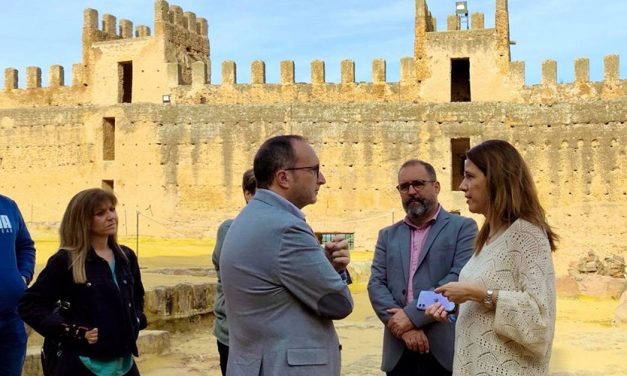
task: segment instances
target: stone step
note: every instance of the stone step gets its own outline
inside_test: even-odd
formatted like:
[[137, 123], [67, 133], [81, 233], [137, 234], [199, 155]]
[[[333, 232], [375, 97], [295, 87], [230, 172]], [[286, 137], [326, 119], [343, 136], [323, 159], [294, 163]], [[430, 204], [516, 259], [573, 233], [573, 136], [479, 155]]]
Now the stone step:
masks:
[[[140, 332], [137, 342], [138, 348], [140, 354], [162, 354], [170, 352], [170, 336], [169, 332], [160, 330], [144, 330]], [[43, 374], [41, 367], [40, 355], [41, 347], [39, 346], [32, 346], [28, 348], [22, 373], [22, 376], [42, 376]]]
[[145, 296], [145, 305], [144, 309], [148, 322], [151, 327], [159, 327], [160, 323], [179, 320], [201, 315], [205, 315], [213, 312], [213, 303], [216, 290], [216, 283], [181, 283], [174, 286], [156, 286], [146, 291]]

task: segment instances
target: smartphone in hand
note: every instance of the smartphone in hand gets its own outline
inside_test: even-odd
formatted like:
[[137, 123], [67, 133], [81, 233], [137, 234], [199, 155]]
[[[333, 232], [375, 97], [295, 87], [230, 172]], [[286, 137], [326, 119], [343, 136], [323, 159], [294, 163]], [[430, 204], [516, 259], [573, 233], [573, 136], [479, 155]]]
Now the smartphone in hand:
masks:
[[419, 293], [417, 304], [417, 309], [421, 310], [425, 310], [429, 306], [435, 303], [439, 303], [443, 306], [445, 311], [450, 312], [455, 311], [455, 303], [449, 301], [446, 297], [439, 293], [434, 293], [436, 292], [428, 290], [424, 290]]

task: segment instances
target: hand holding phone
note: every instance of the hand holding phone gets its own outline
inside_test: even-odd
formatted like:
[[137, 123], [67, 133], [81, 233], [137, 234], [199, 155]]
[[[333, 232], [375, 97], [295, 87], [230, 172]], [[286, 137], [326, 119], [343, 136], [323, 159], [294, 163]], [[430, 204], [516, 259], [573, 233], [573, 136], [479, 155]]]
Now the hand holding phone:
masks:
[[421, 310], [425, 310], [429, 306], [435, 303], [439, 303], [443, 306], [445, 311], [450, 312], [455, 311], [455, 303], [450, 301], [443, 295], [429, 290], [424, 290], [419, 293], [417, 304], [417, 309]]

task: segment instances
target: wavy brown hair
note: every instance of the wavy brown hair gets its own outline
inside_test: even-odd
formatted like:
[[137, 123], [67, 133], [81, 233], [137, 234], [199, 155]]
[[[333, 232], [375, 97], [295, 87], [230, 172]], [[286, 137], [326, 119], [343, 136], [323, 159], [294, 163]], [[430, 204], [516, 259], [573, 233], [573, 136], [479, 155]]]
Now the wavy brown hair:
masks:
[[[98, 188], [94, 188], [80, 191], [70, 200], [63, 216], [59, 232], [60, 234], [60, 248], [68, 251], [71, 258], [71, 265], [74, 283], [85, 283], [87, 280], [85, 270], [85, 263], [87, 255], [92, 246], [91, 239], [91, 227], [93, 218], [97, 211], [104, 205], [108, 204], [117, 205], [117, 199], [114, 194], [110, 191]], [[109, 236], [108, 241], [109, 245], [115, 254], [125, 257], [117, 242], [117, 235]]]
[[552, 250], [556, 250], [556, 244], [559, 238], [547, 222], [545, 212], [539, 201], [537, 191], [531, 174], [525, 162], [520, 154], [511, 144], [503, 140], [488, 140], [470, 149], [465, 156], [481, 170], [486, 177], [487, 185], [488, 203], [489, 207], [485, 222], [479, 232], [475, 242], [475, 254], [479, 251], [487, 241], [490, 231], [490, 223], [501, 223], [508, 226], [518, 219], [523, 219], [543, 229], [546, 233]]

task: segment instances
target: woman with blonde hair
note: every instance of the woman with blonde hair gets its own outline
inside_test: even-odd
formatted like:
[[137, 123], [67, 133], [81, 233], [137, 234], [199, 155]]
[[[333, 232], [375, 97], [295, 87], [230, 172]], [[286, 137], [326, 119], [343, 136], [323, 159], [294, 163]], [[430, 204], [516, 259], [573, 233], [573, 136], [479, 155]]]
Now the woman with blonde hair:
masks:
[[27, 291], [20, 301], [19, 311], [24, 321], [44, 336], [53, 353], [42, 353], [42, 361], [46, 375], [70, 375], [75, 376], [90, 375], [107, 376], [140, 375], [133, 358], [138, 355], [136, 341], [139, 330], [146, 327], [146, 320], [143, 312], [144, 292], [137, 259], [133, 251], [117, 242], [117, 216], [115, 208], [118, 201], [112, 192], [97, 188], [81, 191], [70, 200], [60, 227], [60, 249], [50, 258], [34, 284]]
[[[555, 326], [555, 279], [552, 256], [558, 238], [546, 221], [545, 212], [540, 203], [531, 173], [518, 151], [505, 140], [488, 140], [467, 151], [463, 179], [460, 188], [465, 194], [470, 212], [484, 215], [485, 221], [476, 238], [474, 254], [461, 271], [458, 282], [447, 283], [436, 290], [458, 305], [453, 375], [547, 375]], [[440, 321], [450, 319], [440, 303], [427, 307], [426, 313]]]

